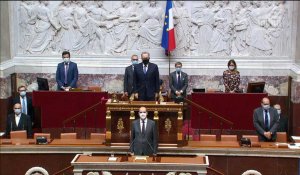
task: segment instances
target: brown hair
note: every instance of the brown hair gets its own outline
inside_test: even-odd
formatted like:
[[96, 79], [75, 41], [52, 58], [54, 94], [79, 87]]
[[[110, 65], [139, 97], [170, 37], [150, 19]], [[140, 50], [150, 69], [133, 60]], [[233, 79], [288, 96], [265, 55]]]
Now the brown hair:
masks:
[[235, 60], [234, 59], [230, 59], [227, 64], [227, 66], [228, 68], [230, 64], [233, 63], [235, 67], [234, 71], [235, 70], [237, 70], [237, 66]]

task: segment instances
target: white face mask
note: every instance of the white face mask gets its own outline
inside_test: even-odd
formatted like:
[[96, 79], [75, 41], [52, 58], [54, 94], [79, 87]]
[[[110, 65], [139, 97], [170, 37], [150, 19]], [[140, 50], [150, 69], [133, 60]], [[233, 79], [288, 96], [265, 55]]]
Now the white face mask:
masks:
[[234, 70], [235, 68], [235, 66], [229, 66], [229, 70]]
[[277, 109], [277, 113], [280, 115], [281, 114], [281, 110], [279, 109]]
[[21, 91], [20, 94], [20, 96], [24, 97], [26, 95], [26, 91]]
[[21, 109], [14, 109], [15, 114], [18, 115], [21, 113]]
[[147, 115], [147, 113], [139, 113], [139, 115], [142, 120], [146, 119]]
[[71, 58], [63, 58], [64, 62], [65, 63], [69, 63], [70, 59]]
[[266, 105], [262, 104], [263, 109], [268, 110], [270, 107], [270, 105]]

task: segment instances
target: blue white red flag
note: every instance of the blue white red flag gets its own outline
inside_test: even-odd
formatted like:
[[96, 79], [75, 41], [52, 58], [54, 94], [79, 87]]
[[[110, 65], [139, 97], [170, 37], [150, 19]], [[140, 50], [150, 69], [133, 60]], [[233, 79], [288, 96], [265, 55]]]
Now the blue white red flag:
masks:
[[175, 49], [176, 48], [175, 39], [175, 35], [173, 19], [173, 13], [172, 11], [173, 7], [172, 2], [171, 0], [167, 0], [165, 15], [165, 19], [163, 28], [163, 32], [161, 45], [166, 51], [166, 53], [171, 51]]

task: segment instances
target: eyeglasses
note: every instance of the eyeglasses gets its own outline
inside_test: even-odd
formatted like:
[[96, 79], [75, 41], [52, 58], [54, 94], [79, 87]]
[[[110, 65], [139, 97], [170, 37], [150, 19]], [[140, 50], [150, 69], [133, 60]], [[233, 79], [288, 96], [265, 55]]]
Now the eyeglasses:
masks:
[[138, 112], [141, 113], [148, 113], [146, 112]]

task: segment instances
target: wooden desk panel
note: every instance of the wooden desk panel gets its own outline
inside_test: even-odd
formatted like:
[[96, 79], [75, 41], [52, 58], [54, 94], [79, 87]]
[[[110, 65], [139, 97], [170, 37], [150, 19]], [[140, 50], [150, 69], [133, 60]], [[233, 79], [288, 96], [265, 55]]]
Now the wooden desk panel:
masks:
[[108, 101], [106, 104], [106, 145], [115, 145], [126, 144], [130, 143], [130, 134], [131, 125], [134, 120], [138, 118], [138, 111], [141, 106], [145, 106], [147, 109], [149, 118], [155, 120], [158, 130], [159, 138], [158, 142], [161, 144], [177, 146], [183, 146], [183, 136], [182, 132], [183, 120], [183, 113], [182, 115], [183, 108], [182, 104], [171, 103], [167, 103], [157, 104], [150, 102], [138, 102], [130, 103], [125, 101], [121, 101], [118, 103], [112, 103]]
[[71, 163], [74, 167], [74, 175], [81, 175], [86, 173], [84, 172], [97, 172], [101, 175], [101, 171], [108, 171], [113, 173], [118, 172], [126, 173], [137, 172], [143, 173], [144, 172], [162, 173], [163, 172], [167, 173], [170, 172], [185, 172], [196, 173], [199, 175], [206, 175], [207, 171], [206, 172], [206, 168], [209, 164], [208, 156], [179, 156], [178, 158], [165, 156], [156, 158], [160, 161], [152, 161], [152, 158], [147, 158], [147, 163], [133, 162], [131, 158], [127, 159], [130, 161], [121, 161], [126, 159], [118, 159], [119, 161], [115, 162], [108, 162], [108, 156], [94, 156], [82, 155], [78, 154]]
[[[228, 145], [221, 142], [217, 142], [204, 143], [200, 141], [198, 142], [189, 142], [189, 145], [181, 148], [169, 148], [159, 147], [158, 156], [172, 155], [172, 158], [168, 160], [161, 159], [160, 162], [169, 161], [169, 162], [180, 158], [181, 155], [193, 155], [200, 154], [209, 156], [210, 166], [226, 174], [230, 175], [241, 174], [241, 172], [251, 168], [260, 170], [263, 175], [282, 175], [283, 172], [288, 175], [297, 175], [299, 167], [300, 150], [297, 150], [285, 148], [276, 148], [273, 146], [277, 143], [263, 142], [259, 142], [261, 147], [240, 148], [233, 144]], [[113, 153], [116, 155], [124, 155], [128, 152], [129, 146], [121, 147], [111, 147], [95, 143], [94, 141], [85, 140], [71, 140], [73, 141], [54, 139], [49, 145], [41, 145], [29, 144], [33, 139], [26, 141], [28, 144], [15, 145], [9, 144], [4, 144], [0, 145], [0, 157], [0, 174], [10, 175], [23, 174], [30, 168], [34, 166], [42, 166], [51, 174], [70, 165], [70, 163], [76, 154], [81, 153], [93, 153], [93, 155], [109, 155]], [[268, 165], [273, 165], [264, 167], [262, 163], [257, 162], [267, 162]], [[0, 143], [4, 143], [2, 142], [7, 139], [0, 139]], [[220, 147], [219, 145], [223, 145], [225, 147]], [[11, 172], [12, 169], [16, 171]]]

